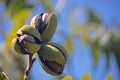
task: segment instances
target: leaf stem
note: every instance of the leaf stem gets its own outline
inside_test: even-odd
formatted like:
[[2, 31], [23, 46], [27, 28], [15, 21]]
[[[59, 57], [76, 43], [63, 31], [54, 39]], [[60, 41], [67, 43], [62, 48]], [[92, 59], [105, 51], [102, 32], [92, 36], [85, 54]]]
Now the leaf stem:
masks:
[[36, 59], [37, 58], [33, 58], [32, 60], [33, 55], [31, 54], [27, 55], [28, 58], [27, 62], [27, 66], [24, 72], [24, 75], [23, 80], [28, 80], [29, 78], [29, 74], [33, 64]]

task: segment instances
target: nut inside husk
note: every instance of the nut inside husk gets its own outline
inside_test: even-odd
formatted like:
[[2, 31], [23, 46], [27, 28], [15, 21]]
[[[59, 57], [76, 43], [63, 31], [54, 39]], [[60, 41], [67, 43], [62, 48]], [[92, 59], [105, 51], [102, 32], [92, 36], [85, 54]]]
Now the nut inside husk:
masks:
[[58, 75], [62, 73], [64, 68], [64, 66], [66, 62], [67, 59], [65, 58], [67, 58], [66, 55], [67, 54], [64, 48], [56, 47], [61, 45], [57, 44], [51, 43], [45, 43], [47, 44], [42, 44], [41, 47], [40, 52], [39, 50], [38, 54], [40, 61], [40, 63], [45, 71], [50, 74], [53, 75]]
[[41, 40], [43, 43], [46, 42], [50, 41], [50, 40], [52, 37], [56, 29], [57, 25], [57, 19], [55, 15], [56, 14], [50, 13], [41, 13], [43, 14], [39, 14], [33, 17], [31, 21], [31, 25], [35, 27], [39, 32], [41, 36]]
[[27, 25], [24, 25], [23, 27], [19, 29], [17, 33], [18, 37], [18, 38], [13, 39], [12, 42], [13, 48], [14, 48], [16, 52], [23, 54], [33, 54], [39, 51], [40, 47], [41, 47], [40, 42], [40, 37], [39, 33], [36, 29], [31, 26]]
[[24, 34], [28, 34], [34, 37], [35, 39], [36, 37], [36, 41], [37, 39], [39, 44], [41, 40], [41, 38], [38, 31], [32, 26], [30, 25], [25, 25], [23, 26], [17, 31], [17, 35], [19, 36]]
[[43, 69], [48, 73], [55, 76], [62, 74], [64, 67], [64, 65], [61, 65], [55, 62], [45, 60], [44, 58], [40, 57], [39, 56], [40, 63]]

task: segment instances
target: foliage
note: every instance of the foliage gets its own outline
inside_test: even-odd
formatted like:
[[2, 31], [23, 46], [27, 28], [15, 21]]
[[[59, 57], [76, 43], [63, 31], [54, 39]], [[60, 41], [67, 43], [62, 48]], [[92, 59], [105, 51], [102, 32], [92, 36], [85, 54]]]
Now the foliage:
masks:
[[61, 80], [72, 80], [72, 77], [70, 76], [66, 76]]
[[[83, 75], [80, 80], [91, 80], [91, 74], [89, 73], [87, 73]], [[61, 79], [57, 79], [60, 80], [73, 80], [71, 76], [66, 76]], [[109, 73], [107, 77], [106, 76], [106, 80], [112, 80], [112, 73]]]
[[4, 72], [2, 68], [0, 68], [0, 80], [7, 80], [5, 79], [11, 80], [11, 79], [15, 80], [15, 78], [11, 76]]
[[[104, 53], [106, 56], [107, 62], [106, 66], [108, 70], [109, 66], [111, 53], [112, 54], [114, 54], [116, 58], [117, 63], [120, 71], [120, 49], [120, 29], [118, 29], [118, 25], [117, 25], [114, 23], [111, 24], [110, 28], [106, 28], [106, 27], [101, 21], [99, 15], [90, 9], [87, 9], [88, 17], [88, 19], [85, 25], [77, 24], [75, 23], [74, 19], [75, 11], [72, 11], [68, 13], [68, 17], [67, 17], [70, 30], [70, 31], [69, 35], [63, 34], [62, 33], [62, 38], [64, 38], [64, 42], [62, 43], [69, 53], [71, 54], [74, 48], [74, 39], [76, 36], [80, 39], [82, 43], [89, 44], [94, 61], [94, 65], [96, 66], [98, 62], [98, 60], [101, 54]], [[5, 49], [4, 50], [0, 56], [0, 63], [5, 63], [7, 64], [3, 64], [2, 67], [3, 69], [9, 72], [9, 69], [11, 72], [15, 72], [12, 74], [20, 74], [15, 76], [18, 80], [18, 78], [21, 80], [22, 78], [23, 71], [25, 66], [25, 57], [19, 55], [15, 53], [13, 49], [11, 49], [11, 40], [16, 36], [16, 32], [26, 21], [31, 14], [32, 9], [36, 6], [32, 4], [28, 4], [28, 0], [1, 0], [1, 2], [3, 2], [5, 6], [5, 10], [4, 12], [5, 16], [7, 16], [13, 25], [8, 35], [6, 36], [4, 46]], [[46, 11], [53, 11], [54, 9], [52, 5], [52, 1], [51, 3], [50, 0], [40, 0], [39, 2], [45, 7]], [[89, 74], [91, 73], [87, 73], [81, 77], [82, 80], [86, 80], [86, 78], [89, 80], [92, 75]], [[110, 73], [106, 78], [106, 80], [112, 80], [112, 73]], [[71, 76], [67, 76], [62, 79], [63, 80], [72, 80], [72, 78]], [[13, 65], [10, 65], [14, 63], [14, 67]], [[10, 25], [8, 24], [7, 24], [8, 26]], [[3, 73], [2, 76], [4, 76]], [[1, 78], [1, 74], [0, 76]], [[91, 33], [93, 34], [90, 34]]]
[[87, 73], [83, 75], [81, 79], [82, 80], [90, 80], [90, 73]]
[[[113, 23], [110, 27], [112, 28], [106, 28], [102, 23], [100, 20], [101, 19], [97, 16], [99, 15], [95, 13], [91, 10], [92, 11], [88, 10], [88, 15], [89, 15], [88, 19], [89, 17], [87, 24], [83, 25], [84, 26], [73, 24], [75, 23], [71, 24], [71, 21], [74, 21], [72, 16], [69, 18], [71, 26], [72, 26], [72, 35], [75, 36], [79, 34], [80, 36], [81, 38], [82, 36], [82, 40], [84, 43], [88, 43], [90, 46], [92, 53], [95, 65], [97, 64], [99, 57], [101, 53], [105, 53], [107, 60], [106, 68], [107, 67], [108, 69], [109, 65], [109, 59], [111, 55], [111, 53], [115, 55], [117, 62], [117, 63], [119, 67], [119, 71], [120, 69], [120, 57], [119, 59], [120, 53], [119, 55], [120, 50], [119, 52], [120, 48], [119, 50], [120, 46], [119, 44], [120, 36], [117, 34], [120, 34], [120, 30], [117, 26], [117, 25]], [[75, 14], [73, 13], [72, 13], [73, 15]], [[93, 34], [90, 34], [91, 33]]]
[[108, 74], [108, 76], [106, 78], [106, 80], [112, 80], [112, 73]]

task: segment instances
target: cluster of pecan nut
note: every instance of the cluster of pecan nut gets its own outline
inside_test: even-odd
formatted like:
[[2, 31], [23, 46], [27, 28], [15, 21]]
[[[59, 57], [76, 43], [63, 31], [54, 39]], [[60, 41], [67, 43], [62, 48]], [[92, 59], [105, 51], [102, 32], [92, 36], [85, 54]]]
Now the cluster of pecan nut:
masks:
[[13, 39], [12, 42], [13, 47], [16, 52], [22, 54], [26, 55], [29, 54], [33, 54], [33, 56], [36, 52], [37, 53], [39, 58], [39, 61], [43, 69], [48, 73], [52, 75], [60, 75], [63, 71], [67, 58], [67, 53], [65, 49], [60, 45], [56, 43], [50, 42], [51, 39], [56, 29], [57, 25], [57, 21], [56, 17], [54, 13], [50, 13], [50, 12], [48, 13], [44, 13], [36, 15], [32, 18], [30, 25], [25, 25], [20, 28], [17, 32], [17, 36], [19, 37]]

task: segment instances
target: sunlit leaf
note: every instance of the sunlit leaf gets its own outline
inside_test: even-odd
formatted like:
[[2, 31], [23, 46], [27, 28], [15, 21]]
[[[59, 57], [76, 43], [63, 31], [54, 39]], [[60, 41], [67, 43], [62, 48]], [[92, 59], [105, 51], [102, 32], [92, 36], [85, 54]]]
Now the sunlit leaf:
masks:
[[75, 35], [80, 33], [79, 27], [71, 27], [71, 32], [74, 36]]
[[109, 73], [107, 77], [106, 76], [106, 80], [112, 80], [112, 73]]
[[0, 80], [7, 80], [5, 79], [10, 80], [11, 80], [10, 76], [6, 73], [4, 72], [2, 68], [0, 68]]
[[0, 70], [0, 80], [5, 80], [5, 74], [4, 76], [3, 71], [1, 67]]
[[44, 4], [47, 10], [48, 11], [52, 11], [52, 6], [50, 0], [41, 0], [41, 3]]
[[70, 76], [66, 76], [61, 80], [72, 80], [72, 77]]
[[65, 43], [64, 46], [66, 49], [69, 55], [70, 55], [71, 51], [72, 53], [72, 47], [73, 49], [72, 45], [73, 47], [72, 40], [69, 38], [67, 38]]
[[88, 28], [84, 28], [84, 30], [82, 30], [82, 35], [81, 33], [82, 37], [83, 42], [87, 42], [88, 40]]
[[0, 72], [0, 80], [5, 80], [5, 76]]
[[100, 53], [99, 46], [98, 48], [97, 42], [93, 42], [95, 43], [91, 44], [91, 47], [90, 45], [92, 53], [94, 61], [95, 66], [96, 65], [98, 61]]
[[91, 76], [90, 73], [85, 73], [87, 74], [84, 74], [80, 80], [90, 80]]
[[5, 51], [6, 51], [11, 48], [11, 43], [12, 39], [16, 37], [16, 33], [18, 29], [22, 27], [26, 19], [29, 15], [30, 14], [30, 10], [28, 9], [24, 9], [17, 15], [19, 16], [17, 16], [12, 19], [15, 23], [15, 25], [13, 26], [6, 39], [5, 46]]
[[11, 18], [15, 16], [17, 15], [15, 14], [17, 14], [22, 10], [26, 8], [28, 9], [32, 8], [32, 5], [26, 3], [26, 0], [5, 0], [6, 8], [5, 12], [7, 13], [5, 14], [10, 14], [10, 16]]
[[25, 20], [30, 14], [30, 12], [31, 10], [27, 8], [26, 8], [22, 10], [17, 14], [13, 17], [12, 16], [12, 21], [16, 23], [23, 23]]

